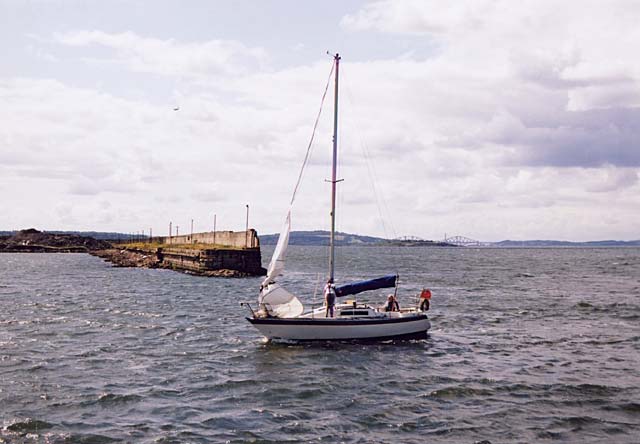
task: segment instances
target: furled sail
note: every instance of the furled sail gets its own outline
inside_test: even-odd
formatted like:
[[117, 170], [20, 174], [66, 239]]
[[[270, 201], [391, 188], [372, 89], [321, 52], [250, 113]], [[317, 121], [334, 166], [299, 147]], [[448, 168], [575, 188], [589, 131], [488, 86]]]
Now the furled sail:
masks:
[[288, 210], [285, 221], [279, 235], [278, 241], [268, 268], [266, 277], [262, 283], [263, 287], [274, 281], [275, 277], [283, 273], [285, 265], [285, 256], [288, 245], [289, 235], [291, 227], [291, 209]]
[[302, 303], [292, 294], [278, 284], [274, 283], [269, 285], [262, 290], [260, 297], [260, 303], [271, 317], [289, 318], [299, 316], [304, 310]]
[[395, 287], [398, 275], [389, 275], [371, 280], [357, 282], [336, 287], [336, 295], [339, 297], [350, 295], [354, 295], [366, 291], [394, 287]]

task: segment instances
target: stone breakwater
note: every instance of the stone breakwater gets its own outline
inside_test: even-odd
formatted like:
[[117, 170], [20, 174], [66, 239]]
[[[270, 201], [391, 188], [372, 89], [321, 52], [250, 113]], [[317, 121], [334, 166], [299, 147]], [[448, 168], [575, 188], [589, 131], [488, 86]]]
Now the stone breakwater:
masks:
[[163, 268], [194, 275], [210, 277], [243, 277], [264, 275], [266, 271], [261, 265], [260, 249], [198, 249], [173, 247], [171, 248], [152, 248], [144, 249], [124, 248], [120, 249], [114, 248], [94, 251], [90, 253], [120, 267]]
[[[119, 247], [107, 242], [84, 236], [42, 232], [35, 229], [20, 230], [11, 236], [0, 237], [0, 253], [87, 253], [100, 257], [118, 267], [162, 268], [200, 276], [221, 277], [243, 277], [265, 275], [266, 271], [261, 265], [261, 256], [258, 237], [254, 229], [241, 233], [227, 232], [196, 234], [189, 236], [189, 243], [180, 245], [176, 242], [182, 238], [169, 238], [172, 244], [159, 242], [153, 243], [126, 244]], [[208, 243], [193, 243], [197, 239], [204, 241], [213, 236], [233, 244], [215, 245]], [[245, 241], [254, 247], [240, 247]]]

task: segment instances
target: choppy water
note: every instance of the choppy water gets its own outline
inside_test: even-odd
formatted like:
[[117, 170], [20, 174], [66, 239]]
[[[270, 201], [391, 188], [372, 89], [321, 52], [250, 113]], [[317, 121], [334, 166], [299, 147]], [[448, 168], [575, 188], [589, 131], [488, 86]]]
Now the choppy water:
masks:
[[[341, 269], [349, 269], [348, 279], [401, 271], [401, 305], [424, 284], [433, 290], [431, 335], [428, 340], [401, 343], [320, 345], [266, 344], [243, 318], [247, 311], [237, 301], [254, 299], [259, 279], [207, 279], [160, 270], [114, 268], [89, 255], [3, 254], [0, 262], [0, 442], [103, 443], [191, 443], [220, 442], [471, 443], [487, 440], [494, 444], [518, 442], [640, 443], [640, 249], [498, 249], [342, 248], [337, 255]], [[301, 288], [311, 302], [317, 276], [324, 274], [325, 248], [291, 247], [289, 286]], [[383, 293], [370, 299], [383, 302]]]

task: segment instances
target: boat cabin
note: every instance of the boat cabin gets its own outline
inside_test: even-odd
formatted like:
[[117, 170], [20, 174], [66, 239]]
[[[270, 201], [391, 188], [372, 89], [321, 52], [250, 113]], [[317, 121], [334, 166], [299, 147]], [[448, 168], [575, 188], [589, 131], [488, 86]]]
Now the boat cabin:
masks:
[[365, 308], [359, 309], [348, 308], [346, 309], [338, 310], [337, 316], [344, 317], [346, 316], [349, 317], [372, 316], [374, 314], [373, 310], [369, 309], [363, 309]]
[[359, 305], [351, 301], [347, 301], [347, 303], [343, 304], [338, 304], [335, 309], [335, 318], [348, 318], [371, 317], [375, 317], [380, 316], [376, 309], [371, 307], [367, 305]]

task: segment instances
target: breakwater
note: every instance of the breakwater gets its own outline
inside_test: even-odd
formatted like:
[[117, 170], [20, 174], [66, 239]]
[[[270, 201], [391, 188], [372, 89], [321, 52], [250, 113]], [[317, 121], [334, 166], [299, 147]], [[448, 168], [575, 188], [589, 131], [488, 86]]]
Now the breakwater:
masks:
[[262, 275], [266, 272], [261, 265], [261, 256], [259, 248], [237, 249], [197, 249], [173, 247], [169, 248], [159, 248], [156, 253], [159, 260], [165, 267], [189, 272], [200, 275], [216, 276], [221, 275], [229, 275], [233, 276], [238, 274], [253, 275]]
[[106, 242], [87, 236], [47, 233], [32, 229], [26, 229], [9, 236], [0, 237], [0, 253], [88, 253], [102, 258], [118, 267], [164, 268], [196, 275], [209, 276], [237, 277], [263, 275], [267, 272], [261, 265], [260, 243], [257, 233], [254, 229], [238, 232], [229, 231], [198, 233], [182, 236], [159, 237], [135, 243]]
[[261, 265], [261, 255], [257, 233], [254, 229], [243, 232], [226, 232], [194, 233], [189, 235], [153, 238], [153, 242], [144, 242], [121, 244], [114, 248], [98, 251], [92, 253], [112, 263], [116, 266], [127, 267], [162, 268], [203, 276], [237, 277], [265, 275], [266, 271]]
[[232, 231], [217, 231], [194, 233], [182, 235], [159, 237], [152, 237], [151, 242], [167, 245], [178, 245], [197, 244], [212, 245], [236, 248], [260, 248], [260, 243], [259, 238], [255, 229], [247, 229], [249, 230], [236, 232]]

